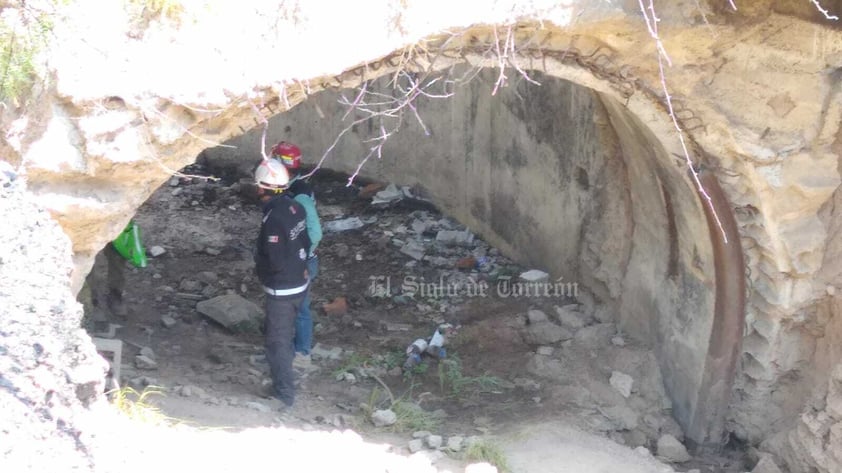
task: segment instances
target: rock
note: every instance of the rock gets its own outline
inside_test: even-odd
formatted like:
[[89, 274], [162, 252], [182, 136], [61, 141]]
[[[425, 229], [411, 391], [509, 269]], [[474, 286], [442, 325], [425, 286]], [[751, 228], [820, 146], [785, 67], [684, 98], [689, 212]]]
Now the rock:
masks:
[[615, 388], [623, 397], [628, 398], [631, 394], [634, 381], [632, 377], [628, 375], [618, 371], [613, 371], [610, 378], [610, 382], [611, 386]]
[[415, 453], [420, 451], [423, 450], [424, 446], [424, 441], [420, 439], [414, 439], [408, 442], [408, 447], [411, 453]]
[[230, 330], [238, 332], [256, 332], [260, 326], [263, 318], [263, 312], [257, 305], [246, 299], [236, 294], [227, 294], [199, 302], [196, 306], [197, 311], [205, 315]]
[[352, 217], [350, 218], [342, 219], [330, 221], [323, 224], [323, 229], [327, 232], [340, 232], [362, 228], [365, 224], [359, 217]]
[[340, 381], [345, 381], [350, 383], [353, 384], [357, 382], [357, 377], [353, 374], [348, 372], [344, 372], [337, 376], [337, 380]]
[[530, 324], [523, 332], [523, 338], [526, 343], [536, 345], [547, 345], [570, 339], [574, 336], [566, 329], [550, 322], [542, 322], [544, 323]]
[[415, 431], [417, 432], [413, 432], [412, 437], [416, 439], [424, 439], [429, 436], [432, 435], [431, 432], [427, 431]]
[[248, 408], [264, 413], [271, 413], [272, 409], [264, 404], [258, 402], [250, 401], [246, 401], [243, 405]]
[[404, 193], [393, 184], [389, 184], [386, 188], [380, 191], [375, 194], [372, 200], [372, 205], [380, 205], [389, 204], [400, 200], [404, 197]]
[[557, 306], [554, 308], [557, 315], [557, 320], [561, 325], [574, 330], [580, 329], [586, 325], [586, 316], [577, 310], [578, 305], [567, 305], [561, 307]]
[[416, 260], [419, 261], [423, 259], [425, 255], [425, 249], [423, 245], [413, 240], [410, 240], [405, 244], [401, 247], [400, 252], [407, 255]]
[[207, 247], [203, 249], [205, 253], [211, 256], [218, 256], [221, 254], [221, 250], [211, 247]]
[[443, 438], [439, 435], [430, 435], [425, 438], [426, 445], [432, 449], [437, 449], [441, 447], [443, 443]]
[[166, 328], [171, 328], [177, 324], [175, 323], [177, 323], [175, 319], [169, 316], [162, 316], [161, 321], [162, 325]]
[[527, 320], [529, 324], [536, 324], [545, 322], [549, 322], [549, 318], [543, 311], [535, 309], [530, 309], [527, 313]]
[[669, 462], [678, 463], [689, 461], [691, 457], [687, 451], [686, 447], [674, 437], [668, 434], [660, 437], [657, 443], [657, 456]]
[[166, 253], [166, 251], [163, 247], [159, 246], [151, 246], [148, 251], [148, 254], [152, 257], [158, 257]]
[[348, 309], [347, 299], [344, 297], [336, 297], [332, 302], [323, 304], [322, 308], [327, 316], [341, 316], [347, 313]]
[[342, 358], [343, 349], [339, 347], [328, 348], [323, 346], [318, 342], [311, 350], [311, 354], [313, 358], [317, 359], [338, 360]]
[[158, 368], [157, 364], [153, 359], [143, 355], [137, 355], [135, 358], [135, 366], [139, 369], [151, 370], [155, 370]]
[[535, 269], [530, 270], [520, 274], [519, 278], [528, 282], [546, 282], [549, 278], [549, 274], [545, 272]]
[[575, 335], [575, 341], [580, 344], [587, 346], [606, 346], [610, 343], [610, 339], [616, 335], [616, 326], [612, 323], [602, 323], [585, 327], [577, 331]]
[[781, 473], [780, 469], [774, 461], [771, 454], [762, 453], [758, 462], [755, 466], [751, 473]]
[[459, 452], [463, 447], [464, 437], [460, 436], [452, 436], [447, 439], [447, 443], [446, 448], [453, 452]]
[[215, 283], [219, 280], [219, 276], [215, 272], [207, 271], [201, 271], [195, 276], [198, 280], [206, 284], [211, 284]]
[[634, 449], [634, 452], [638, 453], [640, 455], [645, 457], [649, 457], [651, 456], [651, 452], [647, 448], [643, 446], [639, 446]]
[[395, 413], [390, 409], [384, 410], [377, 410], [372, 413], [371, 418], [372, 421], [376, 427], [381, 427], [393, 425], [397, 421], [397, 417]]
[[544, 356], [550, 356], [554, 353], [554, 348], [550, 346], [539, 346], [537, 350], [537, 354]]
[[181, 281], [179, 288], [182, 292], [192, 293], [201, 292], [203, 285], [199, 281], [191, 279], [186, 278]]
[[612, 337], [611, 341], [612, 345], [619, 347], [624, 347], [625, 345], [625, 341], [623, 337], [618, 335], [619, 336]]
[[489, 463], [485, 462], [475, 463], [470, 464], [465, 467], [465, 473], [498, 473], [498, 469], [494, 466]]
[[453, 245], [466, 246], [472, 244], [475, 238], [474, 234], [469, 231], [441, 230], [436, 234], [436, 242], [445, 245]]
[[568, 374], [560, 360], [536, 354], [527, 363], [526, 368], [528, 372], [536, 376], [554, 379], [562, 379]]
[[602, 410], [603, 415], [611, 421], [616, 426], [618, 430], [632, 430], [637, 428], [639, 416], [637, 412], [630, 408], [625, 406], [612, 406]]
[[144, 356], [151, 359], [155, 360], [155, 355], [153, 350], [151, 348], [147, 347], [142, 347], [140, 350], [139, 355]]

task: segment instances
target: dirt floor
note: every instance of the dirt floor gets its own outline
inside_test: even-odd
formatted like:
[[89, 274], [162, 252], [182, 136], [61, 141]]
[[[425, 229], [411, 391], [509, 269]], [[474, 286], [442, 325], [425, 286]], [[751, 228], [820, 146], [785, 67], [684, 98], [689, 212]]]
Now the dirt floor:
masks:
[[[268, 377], [259, 331], [231, 331], [196, 311], [196, 302], [234, 293], [262, 307], [263, 296], [253, 271], [252, 250], [261, 215], [248, 186], [233, 179], [215, 181], [175, 177], [155, 193], [136, 215], [147, 249], [157, 246], [166, 250], [142, 269], [127, 267], [126, 317], [108, 314], [112, 334], [100, 323], [98, 336], [119, 338], [124, 343], [120, 385], [161, 391], [145, 399], [182, 424], [231, 430], [285, 426], [308, 430], [352, 429], [368, 440], [388, 443], [393, 452], [410, 455], [410, 441], [428, 431], [443, 438], [441, 448], [422, 447], [436, 467], [461, 471], [467, 444], [485, 442], [499, 446], [513, 471], [601, 471], [674, 471], [655, 459], [658, 439], [667, 434], [682, 440], [681, 428], [673, 421], [652, 351], [619, 334], [611, 316], [595, 305], [582, 288], [576, 296], [564, 285], [559, 292], [539, 296], [510, 293], [523, 269], [480, 240], [442, 241], [441, 232], [465, 230], [438, 213], [427, 201], [407, 198], [372, 206], [372, 189], [346, 185], [346, 177], [324, 172], [314, 180], [322, 222], [359, 216], [363, 228], [326, 233], [319, 249], [320, 271], [312, 289], [315, 324], [313, 370], [301, 373], [296, 407], [286, 411], [257, 394]], [[408, 373], [402, 370], [406, 347], [417, 338], [429, 338], [441, 322], [456, 326], [443, 361], [428, 357]], [[747, 468], [739, 451], [671, 464], [678, 471], [740, 472]], [[371, 412], [391, 407], [398, 414], [396, 424], [375, 428]], [[327, 314], [323, 307], [341, 297], [347, 301], [348, 311]], [[155, 368], [135, 363], [142, 349], [156, 364]], [[207, 174], [199, 165], [184, 172]], [[443, 288], [445, 294], [428, 293], [435, 287]]]

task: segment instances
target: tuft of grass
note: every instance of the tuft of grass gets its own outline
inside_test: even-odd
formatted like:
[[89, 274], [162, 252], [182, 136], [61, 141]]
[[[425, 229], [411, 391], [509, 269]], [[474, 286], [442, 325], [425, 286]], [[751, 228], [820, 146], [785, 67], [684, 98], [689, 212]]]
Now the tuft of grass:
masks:
[[415, 404], [404, 401], [397, 401], [391, 407], [392, 411], [396, 413], [397, 419], [396, 423], [391, 426], [392, 430], [396, 432], [411, 432], [423, 430], [432, 431], [436, 431], [440, 425], [440, 420], [431, 414]]
[[16, 4], [0, 6], [0, 10], [8, 6], [10, 13], [0, 18], [0, 100], [9, 101], [16, 106], [20, 105], [20, 99], [27, 95], [36, 79], [36, 58], [40, 51], [48, 44], [48, 36], [54, 27], [52, 11], [35, 9], [24, 2]]
[[471, 389], [477, 392], [489, 392], [500, 388], [502, 383], [499, 378], [487, 374], [476, 377], [465, 376], [462, 371], [462, 366], [461, 362], [457, 356], [453, 355], [452, 357], [440, 361], [438, 367], [439, 386], [442, 393], [448, 392], [456, 397], [466, 393], [466, 391]]
[[176, 423], [177, 420], [167, 416], [161, 412], [161, 410], [148, 402], [149, 397], [156, 395], [161, 395], [164, 393], [157, 387], [151, 386], [146, 388], [140, 393], [130, 387], [125, 387], [112, 391], [108, 393], [115, 408], [131, 420], [155, 425]]
[[486, 462], [495, 466], [499, 473], [506, 473], [511, 471], [506, 457], [499, 446], [486, 440], [478, 440], [467, 447], [464, 454], [464, 459], [471, 462]]

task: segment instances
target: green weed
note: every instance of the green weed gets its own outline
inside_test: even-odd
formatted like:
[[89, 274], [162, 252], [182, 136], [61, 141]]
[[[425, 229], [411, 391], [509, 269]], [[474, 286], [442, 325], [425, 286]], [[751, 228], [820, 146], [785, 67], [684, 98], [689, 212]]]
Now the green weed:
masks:
[[486, 462], [492, 464], [497, 468], [499, 473], [506, 473], [511, 471], [506, 456], [499, 447], [495, 444], [485, 440], [479, 440], [469, 445], [465, 451], [464, 455], [464, 459], [473, 462]]

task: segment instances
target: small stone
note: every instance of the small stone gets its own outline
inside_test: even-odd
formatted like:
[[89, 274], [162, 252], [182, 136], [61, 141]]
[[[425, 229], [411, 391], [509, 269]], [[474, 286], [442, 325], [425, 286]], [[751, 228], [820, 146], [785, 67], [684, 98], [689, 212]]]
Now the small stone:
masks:
[[520, 274], [519, 278], [528, 282], [546, 282], [549, 278], [549, 274], [545, 272], [535, 269], [530, 270]]
[[184, 397], [188, 397], [192, 396], [193, 392], [190, 386], [183, 386], [178, 390], [178, 394]]
[[351, 373], [346, 372], [343, 377], [344, 381], [348, 382], [352, 384], [356, 383], [357, 379], [355, 375]]
[[202, 282], [208, 284], [212, 284], [218, 281], [219, 277], [216, 273], [209, 271], [200, 271], [196, 276], [197, 279]]
[[829, 284], [826, 288], [827, 295], [834, 296], [836, 292], [836, 288], [834, 286], [830, 285]]
[[201, 292], [203, 286], [199, 281], [191, 279], [183, 279], [179, 285], [179, 289], [184, 292], [190, 293], [194, 293]]
[[432, 432], [426, 431], [415, 431], [417, 432], [413, 432], [412, 437], [416, 439], [424, 439], [433, 434], [430, 433]]
[[464, 437], [460, 436], [450, 436], [447, 441], [447, 449], [453, 452], [462, 451], [464, 441]]
[[586, 316], [577, 311], [578, 305], [573, 304], [560, 307], [554, 307], [560, 324], [568, 328], [576, 330], [586, 326]]
[[550, 356], [554, 353], [554, 348], [550, 346], [542, 346], [538, 347], [537, 352], [540, 355], [546, 356]]
[[154, 352], [151, 348], [147, 347], [142, 347], [140, 350], [139, 355], [147, 357], [154, 360], [155, 356]]
[[614, 346], [620, 347], [624, 347], [625, 345], [625, 341], [623, 337], [619, 336], [614, 336], [616, 337], [612, 337], [611, 342]]
[[212, 256], [217, 256], [221, 254], [221, 251], [218, 249], [210, 247], [208, 247], [204, 249], [205, 253]]
[[157, 363], [152, 359], [146, 356], [140, 355], [135, 357], [135, 365], [138, 369], [153, 370], [158, 369]]
[[323, 304], [322, 308], [327, 316], [341, 316], [347, 313], [348, 309], [347, 301], [345, 297], [336, 297], [333, 301], [329, 303]]
[[470, 245], [474, 240], [475, 236], [469, 231], [440, 230], [436, 236], [436, 242], [446, 245]]
[[341, 347], [337, 347], [329, 348], [317, 343], [311, 350], [311, 354], [314, 359], [319, 359], [338, 360], [342, 358], [342, 353], [343, 351]]
[[623, 397], [628, 398], [631, 394], [632, 389], [634, 381], [632, 377], [626, 374], [622, 373], [618, 371], [613, 371], [610, 378], [610, 382], [611, 386], [615, 388]]
[[634, 449], [634, 453], [635, 452], [642, 456], [647, 457], [651, 456], [651, 452], [645, 447], [643, 446], [639, 446]]
[[376, 410], [371, 416], [372, 421], [376, 427], [381, 427], [393, 425], [397, 421], [397, 417], [395, 413], [390, 409], [384, 410]]
[[420, 439], [414, 439], [408, 442], [408, 447], [411, 453], [415, 453], [421, 451], [424, 447], [424, 441]]
[[250, 401], [243, 403], [245, 407], [264, 413], [269, 413], [273, 411], [270, 407], [258, 402]]
[[162, 316], [161, 321], [162, 325], [166, 328], [171, 328], [176, 325], [176, 320], [173, 318], [169, 316]]
[[543, 322], [529, 325], [523, 333], [523, 338], [526, 343], [537, 345], [544, 345], [553, 344], [562, 341], [568, 340], [573, 337], [570, 331], [562, 327], [549, 322]]
[[657, 456], [669, 462], [678, 463], [689, 461], [691, 457], [687, 451], [686, 447], [674, 437], [671, 435], [667, 434], [660, 437], [657, 443]]
[[535, 309], [530, 309], [527, 313], [527, 319], [529, 324], [536, 324], [544, 322], [548, 322], [549, 320], [548, 316], [543, 311]]
[[441, 447], [443, 443], [443, 438], [439, 435], [428, 435], [425, 439], [427, 446], [432, 449], [437, 449]]
[[166, 251], [163, 247], [159, 246], [151, 246], [148, 251], [150, 256], [154, 257], [158, 257], [164, 254]]
[[169, 186], [173, 187], [177, 187], [179, 185], [179, 181], [180, 181], [178, 177], [173, 177], [168, 181]]

